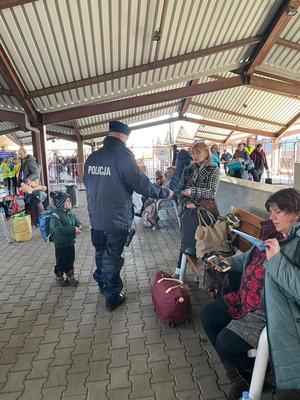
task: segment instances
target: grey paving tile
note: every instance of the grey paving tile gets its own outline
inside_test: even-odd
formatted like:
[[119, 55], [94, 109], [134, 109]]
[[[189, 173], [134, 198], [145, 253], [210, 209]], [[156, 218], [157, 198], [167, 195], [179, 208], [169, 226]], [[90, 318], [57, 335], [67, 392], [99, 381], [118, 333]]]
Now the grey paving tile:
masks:
[[39, 350], [35, 358], [35, 360], [39, 360], [44, 359], [53, 358], [54, 351], [57, 344], [58, 343], [51, 343], [47, 344], [40, 344], [39, 346]]
[[16, 363], [18, 354], [19, 354], [20, 350], [20, 348], [10, 348], [8, 349], [4, 348], [4, 349], [2, 352], [0, 360], [0, 365], [3, 364], [12, 364]]
[[[176, 397], [180, 400], [201, 400], [201, 396], [199, 392], [199, 389], [196, 389], [192, 390], [188, 390], [180, 392], [176, 392]], [[224, 399], [225, 400], [225, 396]]]
[[47, 381], [44, 386], [46, 388], [55, 387], [66, 386], [66, 376], [67, 372], [70, 367], [69, 365], [65, 365], [61, 366], [49, 367], [49, 376]]
[[151, 370], [148, 364], [147, 359], [144, 354], [140, 354], [142, 355], [129, 356], [130, 367], [129, 374], [130, 375], [147, 374], [151, 373]]
[[[109, 397], [107, 397], [107, 393], [108, 380], [107, 380], [102, 381], [86, 382], [87, 391], [87, 395], [86, 399], [89, 400], [109, 400]], [[124, 390], [123, 388], [122, 391]]]
[[128, 378], [131, 380], [132, 384], [132, 393], [130, 394], [130, 398], [133, 399], [141, 399], [141, 398], [150, 396], [155, 394], [153, 389], [152, 389], [150, 385], [150, 381], [151, 375], [149, 374], [141, 374], [139, 375], [132, 375]]
[[74, 374], [84, 372], [89, 372], [90, 370], [89, 364], [88, 363], [90, 356], [90, 354], [80, 354], [76, 355], [72, 354], [72, 367], [69, 369], [68, 373], [70, 374]]
[[149, 364], [149, 365], [151, 369], [152, 373], [151, 383], [157, 383], [170, 381], [174, 382], [174, 376], [170, 374], [169, 365], [169, 361], [156, 361], [158, 362], [153, 362]]
[[52, 358], [50, 358], [45, 360], [33, 361], [32, 364], [32, 368], [29, 375], [28, 374], [27, 379], [34, 379], [43, 378], [47, 378], [49, 374], [49, 368], [51, 364], [52, 360]]
[[113, 349], [117, 349], [129, 347], [129, 345], [127, 341], [127, 333], [122, 333], [124, 334], [116, 334], [111, 336], [111, 347], [110, 347], [113, 351]]
[[179, 349], [175, 350], [170, 350], [166, 351], [166, 353], [170, 358], [170, 368], [174, 369], [178, 368], [189, 367], [189, 364], [186, 358], [186, 357], [185, 353], [181, 350], [177, 350]]
[[221, 397], [224, 395], [217, 384], [215, 375], [212, 375], [208, 376], [204, 376], [197, 379], [197, 381], [201, 389], [202, 394], [201, 395], [201, 399], [206, 400], [217, 399]]
[[0, 391], [0, 400], [17, 400], [22, 394], [22, 392], [5, 393], [3, 395]]
[[168, 360], [168, 357], [166, 353], [165, 352], [164, 345], [163, 343], [159, 344], [161, 343], [157, 344], [155, 344], [147, 345], [146, 348], [148, 349], [149, 355], [148, 361], [151, 362]]
[[87, 393], [87, 388], [85, 384], [87, 379], [88, 373], [82, 372], [83, 373], [69, 374], [67, 376], [67, 385], [66, 389], [63, 394], [66, 397], [80, 395], [86, 395]]
[[7, 375], [9, 371], [14, 365], [15, 364], [4, 364], [6, 365], [1, 365], [0, 370], [0, 383], [2, 383], [6, 382], [7, 378]]
[[193, 380], [192, 373], [192, 368], [190, 367], [185, 367], [183, 368], [171, 369], [171, 373], [175, 378], [176, 384], [175, 388], [175, 392], [187, 390], [197, 388], [197, 383]]
[[40, 400], [42, 396], [42, 389], [44, 382], [45, 384], [45, 379], [35, 379], [33, 380], [25, 380], [25, 389], [22, 395], [19, 399], [20, 400], [29, 400], [27, 399], [34, 400]]
[[128, 378], [129, 366], [127, 367], [121, 367], [108, 369], [108, 372], [110, 376], [110, 383], [108, 387], [108, 390], [113, 390], [125, 388], [131, 388], [131, 383]]
[[87, 379], [88, 382], [95, 381], [108, 381], [110, 377], [108, 373], [108, 366], [110, 361], [108, 360], [103, 360], [101, 361], [97, 361], [91, 362], [89, 363], [90, 371], [89, 375]]
[[109, 343], [105, 343], [103, 344], [99, 344], [93, 345], [92, 350], [92, 354], [91, 361], [103, 360], [110, 359], [111, 357], [109, 353], [109, 349], [110, 345]]
[[170, 382], [160, 382], [162, 383], [158, 383], [152, 384], [152, 389], [154, 390], [156, 398], [156, 400], [172, 400], [176, 399], [176, 396], [174, 390], [174, 383]]
[[25, 378], [29, 371], [19, 371], [17, 372], [9, 372], [7, 375], [7, 380], [5, 384], [2, 388], [0, 393], [15, 392], [23, 392], [24, 388], [24, 384]]
[[118, 367], [125, 366], [129, 365], [128, 354], [128, 348], [124, 348], [120, 349], [110, 350], [111, 361], [109, 365], [109, 368], [113, 368]]
[[[109, 400], [129, 400], [130, 392], [131, 394], [131, 389], [123, 389], [119, 390], [109, 391], [107, 393]], [[145, 400], [144, 398], [143, 400]]]

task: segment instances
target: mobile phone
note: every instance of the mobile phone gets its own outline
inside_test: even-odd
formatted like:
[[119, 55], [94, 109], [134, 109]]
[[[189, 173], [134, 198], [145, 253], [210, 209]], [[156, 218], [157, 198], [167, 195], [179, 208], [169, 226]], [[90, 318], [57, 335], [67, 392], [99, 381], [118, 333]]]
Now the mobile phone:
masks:
[[234, 226], [238, 226], [240, 222], [239, 218], [234, 215], [233, 213], [230, 213], [226, 215], [227, 221], [230, 224]]
[[213, 268], [221, 269], [223, 271], [221, 272], [225, 272], [228, 271], [231, 267], [220, 259], [218, 256], [214, 255], [207, 259], [207, 261], [212, 267]]

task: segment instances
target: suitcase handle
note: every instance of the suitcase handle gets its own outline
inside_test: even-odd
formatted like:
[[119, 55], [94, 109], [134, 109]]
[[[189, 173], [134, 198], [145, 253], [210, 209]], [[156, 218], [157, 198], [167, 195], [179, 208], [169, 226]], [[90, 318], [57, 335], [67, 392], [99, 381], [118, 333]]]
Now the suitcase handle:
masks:
[[158, 284], [162, 282], [163, 281], [173, 281], [181, 284], [183, 283], [179, 280], [174, 278], [162, 278], [157, 281], [158, 283]]
[[167, 294], [173, 290], [174, 289], [178, 288], [182, 286], [182, 284], [177, 285], [172, 287], [168, 287], [170, 288], [166, 289], [165, 293]]

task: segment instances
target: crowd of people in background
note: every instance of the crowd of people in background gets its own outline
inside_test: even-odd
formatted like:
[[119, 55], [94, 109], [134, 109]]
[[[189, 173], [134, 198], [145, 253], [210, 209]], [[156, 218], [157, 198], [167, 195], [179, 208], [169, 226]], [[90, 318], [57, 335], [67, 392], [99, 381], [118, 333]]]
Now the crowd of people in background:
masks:
[[220, 168], [221, 164], [223, 164], [225, 173], [227, 175], [241, 179], [252, 180], [259, 183], [265, 170], [269, 176], [269, 168], [265, 152], [261, 143], [251, 144], [251, 139], [248, 137], [246, 143], [242, 142], [238, 144], [236, 149], [232, 155], [225, 147], [221, 155], [219, 145], [213, 144], [210, 149], [212, 156], [212, 162]]
[[49, 162], [49, 166], [50, 174], [54, 179], [58, 179], [62, 178], [65, 173], [73, 179], [74, 179], [79, 176], [78, 175], [78, 163], [76, 155], [73, 156], [56, 156], [48, 161]]

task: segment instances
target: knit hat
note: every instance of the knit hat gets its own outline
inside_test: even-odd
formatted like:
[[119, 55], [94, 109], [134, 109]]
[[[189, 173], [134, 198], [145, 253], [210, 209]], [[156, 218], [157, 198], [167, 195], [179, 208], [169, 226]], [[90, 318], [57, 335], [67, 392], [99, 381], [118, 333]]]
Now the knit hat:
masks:
[[116, 120], [113, 120], [109, 122], [109, 131], [114, 132], [118, 132], [127, 135], [128, 137], [131, 131], [130, 127], [128, 125]]
[[65, 192], [57, 191], [53, 192], [51, 192], [50, 195], [53, 200], [54, 206], [55, 206], [60, 210], [64, 210], [64, 204], [65, 202], [68, 198], [71, 199], [70, 195]]

